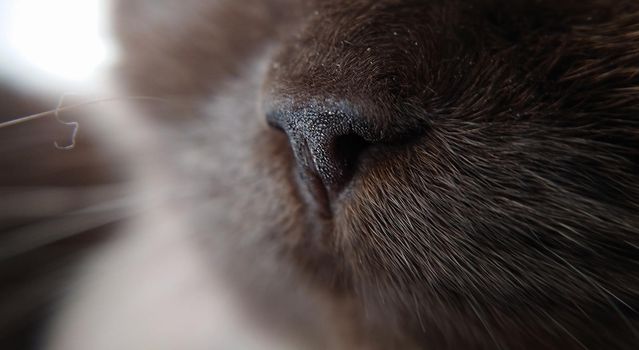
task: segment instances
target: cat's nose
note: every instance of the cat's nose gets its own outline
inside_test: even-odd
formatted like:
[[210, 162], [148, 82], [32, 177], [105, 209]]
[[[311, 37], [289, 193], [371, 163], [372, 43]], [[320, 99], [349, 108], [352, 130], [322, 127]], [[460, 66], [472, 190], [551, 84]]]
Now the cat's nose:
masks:
[[331, 196], [337, 194], [349, 180], [355, 172], [358, 165], [358, 158], [368, 145], [374, 142], [377, 138], [371, 127], [364, 117], [353, 108], [344, 103], [325, 102], [327, 103], [310, 103], [299, 106], [293, 106], [285, 104], [277, 105], [267, 110], [267, 120], [270, 125], [285, 132], [288, 138], [302, 176], [306, 182], [313, 182], [319, 180]]

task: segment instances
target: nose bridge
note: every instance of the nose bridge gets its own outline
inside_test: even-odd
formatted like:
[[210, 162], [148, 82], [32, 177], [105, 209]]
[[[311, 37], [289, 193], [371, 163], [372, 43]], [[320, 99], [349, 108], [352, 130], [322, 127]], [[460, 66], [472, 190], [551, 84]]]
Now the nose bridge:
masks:
[[350, 106], [344, 102], [336, 102], [332, 100], [327, 100], [320, 102], [313, 100], [305, 103], [282, 102], [278, 102], [271, 106], [267, 110], [267, 120], [270, 124], [280, 128], [284, 131], [291, 137], [298, 135], [303, 137], [311, 143], [321, 143], [322, 141], [352, 132], [356, 129], [362, 129], [362, 121], [358, 121], [358, 113]]
[[341, 108], [324, 104], [313, 103], [309, 106], [305, 107], [295, 113], [299, 115], [293, 118], [297, 132], [302, 132], [311, 143], [320, 143], [328, 139], [350, 132], [352, 128], [353, 118], [352, 111], [347, 111], [342, 106]]
[[438, 53], [448, 45], [443, 38], [447, 34], [429, 35], [433, 32], [432, 21], [439, 20], [429, 1], [414, 1], [403, 3], [399, 7], [394, 0], [363, 0], [340, 6], [326, 5], [331, 11], [321, 11], [310, 19], [311, 23], [303, 27], [296, 35], [290, 37], [274, 55], [272, 68], [268, 73], [272, 86], [282, 87], [295, 94], [310, 88], [316, 97], [331, 95], [351, 101], [358, 97], [377, 99], [393, 95], [399, 97], [414, 96], [422, 91], [413, 85], [416, 77], [426, 76], [432, 61], [437, 61]]

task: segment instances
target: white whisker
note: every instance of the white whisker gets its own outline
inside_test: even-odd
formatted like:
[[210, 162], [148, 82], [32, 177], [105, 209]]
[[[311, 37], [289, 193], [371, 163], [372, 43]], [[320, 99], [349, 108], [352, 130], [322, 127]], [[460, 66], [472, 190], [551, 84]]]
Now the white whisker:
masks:
[[123, 198], [109, 202], [102, 203], [96, 206], [83, 209], [79, 211], [17, 229], [0, 241], [0, 260], [6, 260], [19, 255], [24, 254], [50, 244], [75, 236], [86, 233], [95, 228], [127, 219], [139, 214], [141, 209], [136, 210], [137, 197]]
[[57, 187], [53, 186], [41, 187], [0, 187], [0, 212], [4, 218], [35, 218], [45, 216], [57, 215], [67, 213], [95, 203], [114, 200], [126, 196], [127, 192], [127, 188], [121, 184], [114, 185], [103, 185], [87, 187]]

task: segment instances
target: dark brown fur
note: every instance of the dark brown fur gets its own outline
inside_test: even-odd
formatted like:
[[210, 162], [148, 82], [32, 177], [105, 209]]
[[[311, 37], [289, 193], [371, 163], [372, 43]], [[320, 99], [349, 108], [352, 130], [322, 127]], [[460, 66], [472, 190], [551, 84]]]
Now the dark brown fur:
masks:
[[[637, 344], [637, 301], [638, 153], [637, 114], [639, 107], [638, 7], [633, 3], [528, 3], [387, 1], [361, 2], [323, 6], [299, 36], [289, 41], [276, 59], [267, 90], [272, 99], [291, 99], [302, 105], [311, 101], [340, 100], [355, 104], [383, 136], [358, 159], [360, 166], [325, 229], [322, 248], [335, 261], [337, 276], [360, 301], [370, 320], [434, 348], [634, 348]], [[407, 134], [414, 135], [405, 145], [397, 145], [397, 138]], [[308, 244], [300, 254], [308, 257]]]
[[[167, 97], [171, 108], [148, 111], [157, 123], [166, 124], [178, 146], [166, 159], [175, 160], [183, 182], [196, 184], [203, 194], [197, 200], [210, 205], [193, 214], [198, 238], [211, 243], [206, 249], [229, 260], [229, 278], [264, 317], [302, 335], [318, 347], [330, 346], [326, 333], [355, 348], [483, 349], [633, 349], [639, 346], [639, 5], [634, 1], [455, 1], [379, 0], [296, 2], [281, 1], [215, 2], [195, 1], [174, 6], [173, 13], [150, 1], [122, 1], [118, 31], [126, 53], [120, 72], [131, 93]], [[330, 213], [322, 212], [296, 179], [296, 163], [285, 135], [265, 125], [266, 114], [275, 109], [291, 112], [346, 105], [365, 118], [367, 147], [358, 153], [347, 180], [330, 200]], [[316, 292], [339, 320], [333, 329], [323, 324], [332, 317], [314, 315]], [[179, 162], [186, 151], [198, 150], [200, 163], [186, 167]], [[199, 119], [213, 124], [211, 134], [190, 134]]]

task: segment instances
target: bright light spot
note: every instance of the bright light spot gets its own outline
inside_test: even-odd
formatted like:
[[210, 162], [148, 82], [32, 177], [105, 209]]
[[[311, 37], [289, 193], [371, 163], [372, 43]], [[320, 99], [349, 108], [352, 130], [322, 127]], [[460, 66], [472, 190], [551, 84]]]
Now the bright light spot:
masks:
[[111, 63], [115, 60], [115, 51], [108, 34], [108, 4], [106, 0], [2, 0], [0, 6], [0, 68], [2, 74], [23, 85], [42, 88], [42, 85], [81, 86], [92, 81]]

